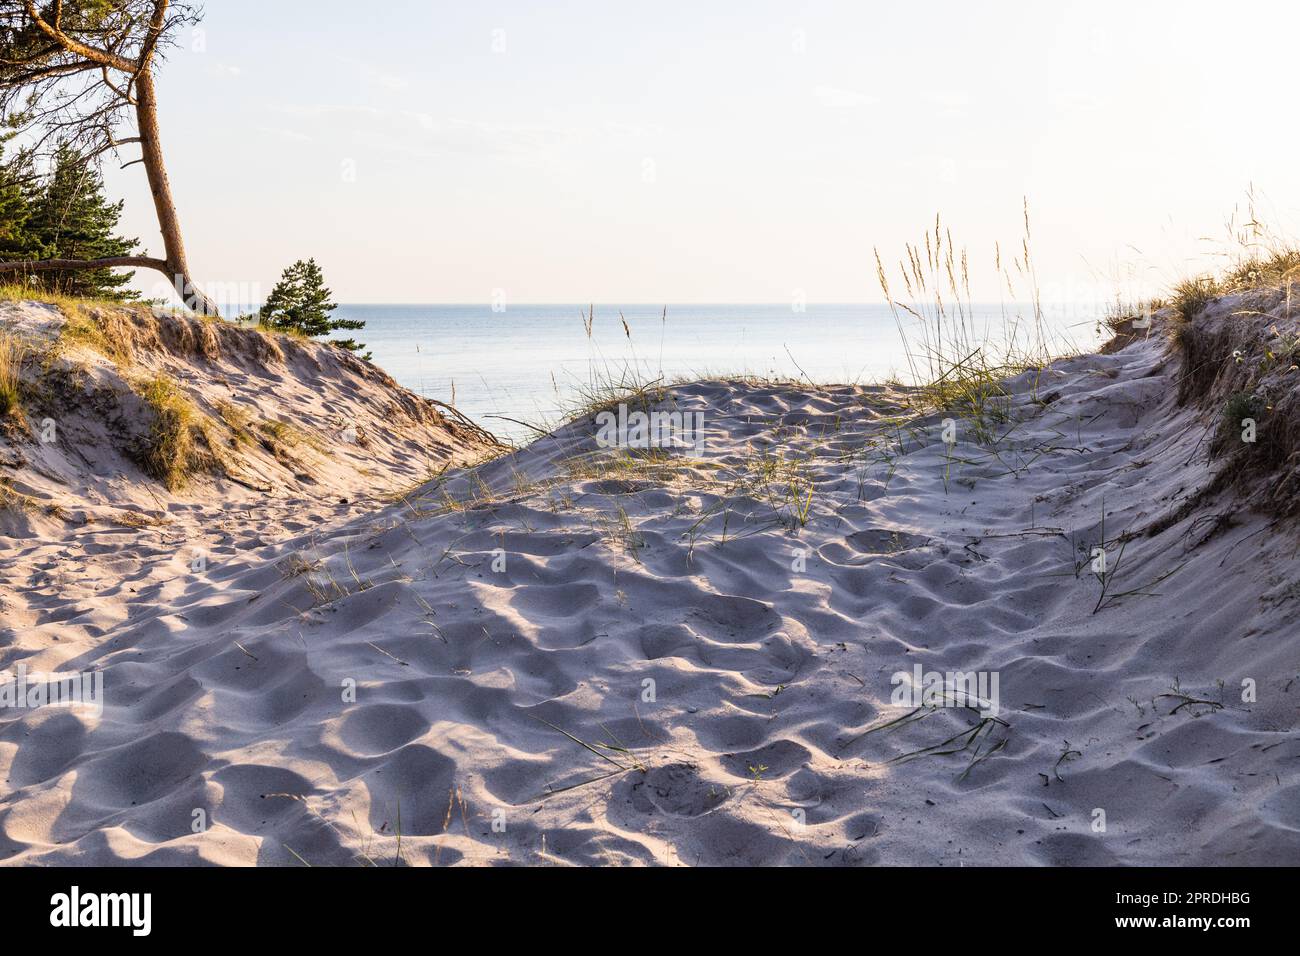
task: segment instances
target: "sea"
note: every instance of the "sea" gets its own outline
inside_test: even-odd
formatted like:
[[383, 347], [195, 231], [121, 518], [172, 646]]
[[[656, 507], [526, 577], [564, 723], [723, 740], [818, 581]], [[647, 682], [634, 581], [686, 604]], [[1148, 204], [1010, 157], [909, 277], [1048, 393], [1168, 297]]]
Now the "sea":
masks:
[[[595, 385], [742, 376], [807, 380], [819, 383], [868, 383], [909, 378], [908, 350], [916, 351], [922, 321], [885, 304], [785, 304], [508, 305], [400, 304], [343, 304], [333, 317], [365, 321], [365, 329], [340, 333], [363, 342], [375, 361], [402, 385], [422, 395], [449, 403], [493, 433], [519, 443], [561, 420]], [[1043, 305], [1044, 325], [1052, 338], [1086, 348], [1095, 343], [1098, 309], [1079, 305]], [[997, 304], [974, 304], [969, 310], [974, 325], [997, 341], [1011, 322], [1025, 328], [1024, 310]]]

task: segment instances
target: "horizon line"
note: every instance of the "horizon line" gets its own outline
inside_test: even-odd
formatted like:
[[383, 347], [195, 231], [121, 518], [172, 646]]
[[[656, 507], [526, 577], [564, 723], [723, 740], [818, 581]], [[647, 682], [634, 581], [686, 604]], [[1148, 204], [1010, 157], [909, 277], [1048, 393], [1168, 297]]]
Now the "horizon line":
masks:
[[[741, 301], [711, 300], [705, 301], [656, 302], [525, 301], [508, 303], [499, 312], [506, 313], [512, 309], [535, 306], [569, 307], [626, 308], [641, 307], [658, 309], [680, 307], [723, 306], [777, 306], [793, 308], [792, 303], [785, 301]], [[370, 301], [355, 300], [337, 302], [337, 306], [423, 306], [481, 308], [493, 309], [493, 303], [480, 301], [470, 302], [458, 301]], [[802, 302], [803, 306], [855, 306], [868, 305], [889, 306], [890, 302], [881, 300], [834, 300]], [[1020, 305], [1031, 308], [1034, 303], [994, 300], [971, 300], [960, 303], [982, 306], [987, 305], [1010, 308]], [[1046, 299], [1039, 302], [1052, 305], [1065, 304], [1073, 305], [1088, 304], [1111, 300], [1065, 299]]]

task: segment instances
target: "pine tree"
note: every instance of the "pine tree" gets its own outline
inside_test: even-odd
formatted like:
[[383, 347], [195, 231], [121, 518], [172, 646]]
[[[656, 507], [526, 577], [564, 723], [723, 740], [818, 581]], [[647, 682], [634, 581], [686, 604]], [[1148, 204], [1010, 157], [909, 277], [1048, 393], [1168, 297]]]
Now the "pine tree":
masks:
[[[322, 270], [313, 259], [299, 260], [285, 270], [258, 314], [261, 323], [274, 330], [292, 332], [312, 337], [326, 335], [333, 331], [343, 329], [354, 330], [364, 328], [364, 321], [335, 319], [330, 315], [338, 306], [331, 301], [331, 291], [325, 287]], [[366, 347], [350, 338], [332, 340], [332, 344], [356, 352]], [[362, 357], [369, 360], [370, 352]]]
[[[0, 272], [7, 275], [111, 266], [152, 269], [163, 274], [189, 307], [208, 315], [219, 315], [216, 304], [197, 287], [192, 275], [167, 174], [158, 113], [157, 75], [165, 50], [177, 44], [203, 16], [198, 5], [181, 0], [0, 0], [0, 116], [5, 124], [30, 136], [45, 160], [47, 152], [57, 152], [55, 138], [90, 161], [127, 144], [139, 147], [139, 156], [126, 165], [139, 165], [146, 175], [163, 247], [163, 257], [141, 255], [60, 261], [61, 267], [30, 259], [0, 261]], [[117, 285], [107, 286], [102, 274], [89, 284], [98, 291], [121, 294]], [[65, 287], [70, 284], [62, 277], [54, 284]]]
[[[35, 189], [35, 177], [30, 155], [21, 151], [9, 160], [4, 160], [4, 144], [11, 136], [0, 137], [0, 259], [26, 259], [38, 256], [41, 249], [28, 229]], [[0, 279], [14, 281], [15, 277], [7, 276]]]
[[[40, 189], [31, 199], [31, 213], [26, 226], [32, 242], [41, 250], [35, 258], [85, 260], [134, 254], [139, 245], [138, 240], [119, 237], [115, 232], [122, 213], [123, 202], [109, 203], [104, 196], [102, 176], [94, 166], [86, 163], [69, 147], [61, 146], [55, 154], [51, 168]], [[118, 274], [109, 269], [49, 271], [34, 274], [34, 278], [44, 289], [66, 295], [122, 301], [138, 297], [134, 291], [123, 288], [134, 278], [134, 271]]]

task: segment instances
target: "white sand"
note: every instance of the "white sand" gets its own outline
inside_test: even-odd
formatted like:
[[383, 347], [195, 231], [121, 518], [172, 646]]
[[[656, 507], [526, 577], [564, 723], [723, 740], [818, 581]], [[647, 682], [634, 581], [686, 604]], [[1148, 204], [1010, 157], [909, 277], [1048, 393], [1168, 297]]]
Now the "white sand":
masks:
[[[1209, 499], [1152, 537], [1143, 534], [1212, 480], [1201, 447], [1207, 425], [1174, 403], [1175, 366], [1154, 341], [1060, 363], [1044, 373], [1031, 402], [1031, 375], [1017, 379], [1015, 407], [993, 457], [960, 421], [954, 450], [940, 442], [941, 415], [897, 427], [889, 390], [702, 383], [674, 390], [679, 409], [704, 411], [709, 454], [659, 470], [565, 465], [596, 450], [589, 419], [401, 504], [330, 508], [275, 497], [241, 515], [209, 503], [172, 504], [166, 531], [86, 529], [4, 549], [5, 667], [103, 671], [107, 703], [101, 716], [71, 710], [0, 711], [0, 857], [26, 863], [391, 864], [399, 856], [409, 864], [1280, 864], [1300, 861], [1296, 541], [1245, 512], [1224, 528], [1207, 517], [1235, 510], [1230, 499]], [[923, 669], [997, 672], [1001, 712], [961, 749], [980, 717], [950, 706], [889, 727], [912, 709], [891, 704], [891, 673]], [[815, 489], [806, 526], [799, 527], [783, 481], [755, 484], [763, 452], [804, 459]], [[1100, 535], [1103, 501], [1112, 568], [1121, 531], [1131, 531], [1104, 608], [1087, 560]], [[209, 566], [198, 575], [173, 556], [190, 539], [210, 543]], [[1257, 682], [1257, 703], [1241, 701], [1245, 678]], [[208, 828], [191, 832], [199, 808]]]

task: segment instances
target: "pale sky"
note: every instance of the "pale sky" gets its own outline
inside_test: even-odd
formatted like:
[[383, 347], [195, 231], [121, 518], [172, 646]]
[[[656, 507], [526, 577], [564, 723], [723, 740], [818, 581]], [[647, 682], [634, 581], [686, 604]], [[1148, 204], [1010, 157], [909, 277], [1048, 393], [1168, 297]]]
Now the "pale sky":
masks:
[[[162, 64], [159, 81], [165, 149], [195, 274], [201, 283], [248, 287], [260, 299], [287, 263], [314, 255], [342, 302], [566, 302], [784, 302], [800, 292], [811, 302], [878, 301], [872, 246], [893, 260], [941, 214], [970, 252], [977, 298], [995, 295], [992, 244], [1018, 245], [1022, 196], [1030, 200], [1040, 284], [1047, 299], [1092, 298], [1111, 288], [1157, 288], [1197, 266], [1253, 182], [1266, 214], [1285, 229], [1300, 220], [1299, 133], [1291, 117], [1296, 7], [1272, 3], [753, 2], [347, 2], [343, 0], [213, 0], [202, 28]], [[128, 200], [123, 229], [162, 253], [141, 168], [107, 171], [110, 193]]]

